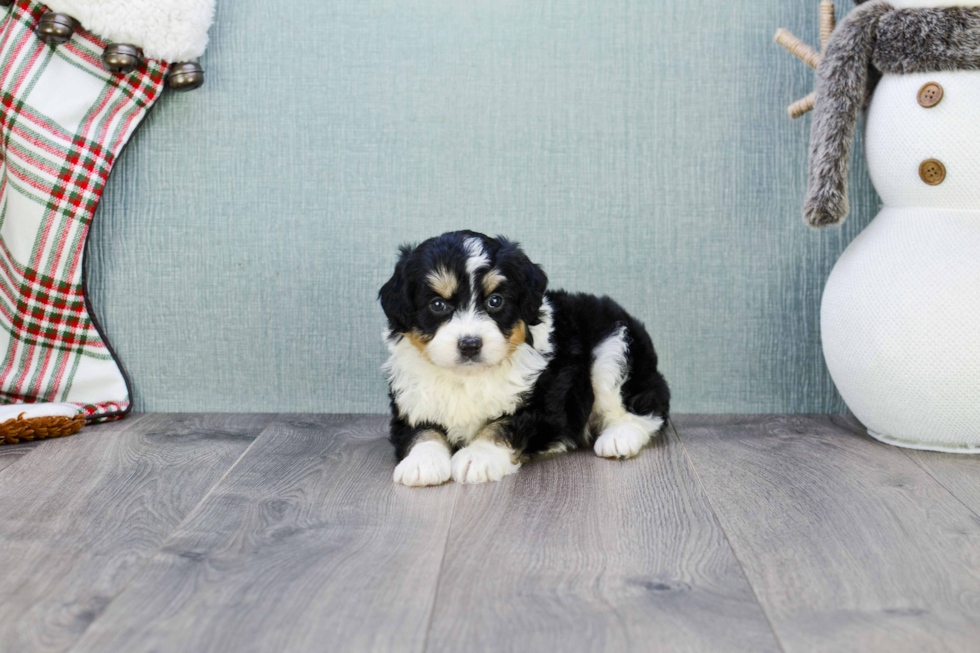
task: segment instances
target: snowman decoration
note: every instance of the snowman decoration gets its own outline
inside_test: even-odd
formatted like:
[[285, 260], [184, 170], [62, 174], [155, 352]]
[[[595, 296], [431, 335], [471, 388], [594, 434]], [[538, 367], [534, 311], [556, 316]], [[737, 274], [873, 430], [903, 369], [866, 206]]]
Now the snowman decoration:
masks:
[[815, 228], [840, 223], [848, 214], [847, 187], [851, 146], [858, 114], [866, 107], [865, 148], [870, 175], [885, 207], [845, 251], [828, 279], [821, 310], [822, 343], [828, 368], [845, 402], [874, 438], [903, 447], [964, 453], [980, 453], [980, 0], [870, 0], [860, 4], [830, 35], [820, 55], [781, 30], [776, 39], [800, 56], [808, 54], [819, 70], [816, 95], [793, 105], [797, 114], [814, 107], [805, 220]]

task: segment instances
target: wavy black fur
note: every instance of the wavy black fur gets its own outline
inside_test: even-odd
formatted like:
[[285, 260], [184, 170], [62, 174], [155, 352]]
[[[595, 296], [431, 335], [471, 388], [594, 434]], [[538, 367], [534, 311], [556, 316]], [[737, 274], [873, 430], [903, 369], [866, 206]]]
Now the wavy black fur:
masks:
[[629, 374], [621, 392], [624, 405], [633, 414], [668, 417], [670, 393], [666, 381], [658, 370], [658, 358], [650, 337], [643, 324], [631, 316], [612, 299], [585, 294], [573, 294], [557, 290], [547, 292], [546, 296], [553, 309], [554, 330], [552, 336], [555, 353], [525, 404], [513, 417], [511, 445], [517, 450], [532, 453], [547, 451], [558, 442], [564, 442], [571, 448], [589, 445], [585, 433], [594, 400], [590, 374], [594, 348], [621, 326], [625, 326], [629, 344], [627, 355]]

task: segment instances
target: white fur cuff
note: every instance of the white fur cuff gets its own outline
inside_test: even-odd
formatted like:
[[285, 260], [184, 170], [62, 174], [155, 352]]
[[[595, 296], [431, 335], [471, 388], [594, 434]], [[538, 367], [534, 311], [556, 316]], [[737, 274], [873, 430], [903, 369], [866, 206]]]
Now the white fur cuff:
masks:
[[34, 403], [32, 404], [11, 404], [0, 406], [0, 423], [17, 418], [22, 415], [26, 419], [31, 419], [43, 417], [74, 417], [82, 411], [76, 404], [62, 403]]
[[214, 10], [214, 0], [47, 0], [46, 4], [51, 10], [68, 15], [80, 22], [86, 30], [107, 41], [133, 45], [141, 48], [147, 58], [173, 62], [181, 62], [195, 59], [204, 53], [208, 40], [208, 30], [213, 20]]

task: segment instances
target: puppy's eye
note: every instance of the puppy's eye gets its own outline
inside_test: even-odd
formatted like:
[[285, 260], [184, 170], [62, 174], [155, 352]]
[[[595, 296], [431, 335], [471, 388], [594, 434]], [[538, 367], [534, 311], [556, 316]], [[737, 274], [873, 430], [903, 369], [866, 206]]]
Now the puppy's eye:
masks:
[[496, 294], [491, 296], [486, 300], [487, 307], [491, 310], [498, 310], [503, 307], [504, 303], [504, 298], [500, 295]]
[[450, 307], [445, 300], [437, 298], [432, 301], [429, 306], [432, 312], [438, 315], [444, 314], [448, 312]]

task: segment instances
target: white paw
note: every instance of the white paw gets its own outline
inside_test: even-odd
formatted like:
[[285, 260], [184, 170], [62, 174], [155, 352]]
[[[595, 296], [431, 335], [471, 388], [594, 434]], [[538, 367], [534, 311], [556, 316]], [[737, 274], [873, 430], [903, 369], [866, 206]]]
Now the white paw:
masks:
[[451, 473], [451, 460], [449, 451], [445, 444], [437, 441], [428, 441], [415, 445], [411, 450], [408, 456], [397, 465], [394, 471], [393, 480], [397, 483], [413, 487], [429, 486], [442, 484], [449, 480]]
[[498, 481], [507, 475], [517, 472], [521, 465], [512, 461], [513, 453], [512, 449], [489, 442], [478, 441], [458, 451], [452, 458], [452, 476], [455, 481], [461, 483], [481, 483]]
[[623, 459], [632, 457], [637, 455], [650, 439], [651, 435], [649, 430], [639, 425], [631, 423], [624, 423], [611, 426], [603, 431], [599, 438], [595, 441], [594, 449], [597, 455], [606, 458], [618, 458]]

